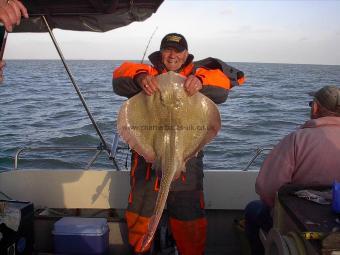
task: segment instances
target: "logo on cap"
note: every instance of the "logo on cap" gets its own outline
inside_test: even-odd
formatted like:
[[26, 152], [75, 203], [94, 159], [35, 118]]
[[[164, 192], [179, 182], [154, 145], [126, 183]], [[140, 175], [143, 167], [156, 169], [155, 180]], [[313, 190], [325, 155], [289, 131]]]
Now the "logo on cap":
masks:
[[170, 41], [179, 43], [182, 38], [182, 37], [175, 35], [170, 35], [166, 37], [166, 41]]

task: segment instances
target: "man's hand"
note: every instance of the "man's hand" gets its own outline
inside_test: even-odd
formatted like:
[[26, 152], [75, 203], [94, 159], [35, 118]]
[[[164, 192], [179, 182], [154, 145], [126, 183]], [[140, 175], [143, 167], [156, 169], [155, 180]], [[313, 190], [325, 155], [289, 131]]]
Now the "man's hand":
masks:
[[184, 84], [184, 87], [188, 95], [191, 96], [198, 92], [203, 86], [201, 81], [197, 77], [193, 75], [189, 75]]
[[148, 96], [150, 96], [156, 92], [159, 89], [157, 81], [155, 77], [146, 73], [140, 73], [142, 74], [138, 74], [135, 79], [138, 84]]
[[28, 19], [28, 13], [26, 8], [20, 1], [16, 0], [0, 0], [0, 21], [5, 27], [6, 31], [10, 32], [13, 30], [13, 26], [18, 25], [20, 24], [21, 16], [23, 16]]

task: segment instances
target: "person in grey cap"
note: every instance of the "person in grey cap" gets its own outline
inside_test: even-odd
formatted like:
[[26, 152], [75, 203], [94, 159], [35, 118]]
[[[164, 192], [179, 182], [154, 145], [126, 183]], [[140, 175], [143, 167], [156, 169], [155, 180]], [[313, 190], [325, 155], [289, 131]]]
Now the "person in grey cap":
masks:
[[314, 96], [314, 100], [309, 102], [309, 106], [315, 110], [311, 112], [311, 118], [314, 119], [322, 117], [331, 116], [336, 116], [340, 117], [340, 99], [339, 88], [335, 86], [326, 86], [316, 92], [310, 94]]
[[[160, 49], [149, 56], [151, 64], [145, 64], [125, 62], [113, 72], [113, 90], [119, 95], [130, 98], [140, 92], [150, 96], [158, 90], [158, 85], [155, 76], [170, 71], [176, 72], [186, 77], [184, 88], [190, 97], [199, 91], [217, 103], [223, 103], [227, 98], [228, 92], [233, 86], [242, 84], [244, 80], [243, 72], [229, 66], [219, 59], [210, 58], [194, 62], [194, 56], [188, 52], [188, 42], [183, 35], [176, 33], [171, 33], [164, 36], [160, 44]], [[207, 222], [205, 217], [203, 193], [203, 151], [186, 162], [186, 174], [173, 182], [167, 201], [167, 210], [169, 217], [169, 224], [180, 255], [199, 255], [204, 254], [206, 238]], [[141, 253], [137, 245], [147, 231], [148, 223], [153, 212], [157, 196], [157, 184], [159, 180], [150, 163], [147, 163], [143, 157], [133, 152], [131, 162], [131, 189], [128, 207], [125, 214], [128, 226], [128, 236], [129, 242], [135, 253]]]
[[284, 137], [272, 150], [263, 163], [256, 181], [255, 188], [260, 197], [261, 201], [253, 201], [248, 204], [245, 211], [246, 229], [247, 235], [252, 247], [252, 254], [263, 254], [263, 247], [258, 237], [258, 231], [260, 227], [267, 230], [271, 227], [272, 221], [270, 216], [270, 212], [274, 205], [275, 198], [279, 188], [286, 184], [311, 185], [331, 185], [335, 179], [340, 181], [340, 90], [337, 86], [326, 86], [311, 94], [315, 98], [308, 104], [311, 108], [310, 113], [311, 120], [307, 121], [297, 130]]

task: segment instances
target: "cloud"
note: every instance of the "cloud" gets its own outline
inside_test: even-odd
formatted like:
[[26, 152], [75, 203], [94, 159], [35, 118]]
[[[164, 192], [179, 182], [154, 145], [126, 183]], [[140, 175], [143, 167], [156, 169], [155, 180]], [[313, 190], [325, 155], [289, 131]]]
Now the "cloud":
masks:
[[229, 9], [225, 9], [220, 12], [220, 15], [225, 16], [229, 16], [233, 15], [234, 12], [232, 8], [227, 8]]
[[221, 30], [221, 33], [229, 35], [240, 34], [245, 34], [250, 35], [250, 34], [254, 35], [259, 34], [268, 34], [273, 33], [273, 29], [272, 29], [268, 27], [256, 27], [248, 25], [246, 25], [242, 26], [236, 27], [232, 29], [225, 29]]
[[298, 42], [304, 42], [309, 40], [309, 38], [305, 36], [304, 37], [300, 37], [298, 40]]

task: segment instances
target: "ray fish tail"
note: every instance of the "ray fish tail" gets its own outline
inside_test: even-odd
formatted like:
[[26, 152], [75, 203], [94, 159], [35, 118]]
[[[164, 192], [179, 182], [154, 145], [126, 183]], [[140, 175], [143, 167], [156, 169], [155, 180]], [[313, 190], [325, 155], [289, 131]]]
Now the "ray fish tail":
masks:
[[150, 245], [156, 231], [164, 209], [169, 192], [172, 181], [177, 173], [180, 169], [181, 164], [181, 160], [176, 155], [176, 147], [177, 141], [176, 136], [177, 130], [172, 130], [165, 135], [164, 140], [164, 152], [165, 152], [162, 159], [161, 157], [162, 176], [159, 190], [153, 215], [150, 219], [147, 232], [140, 241], [141, 251], [145, 251]]

